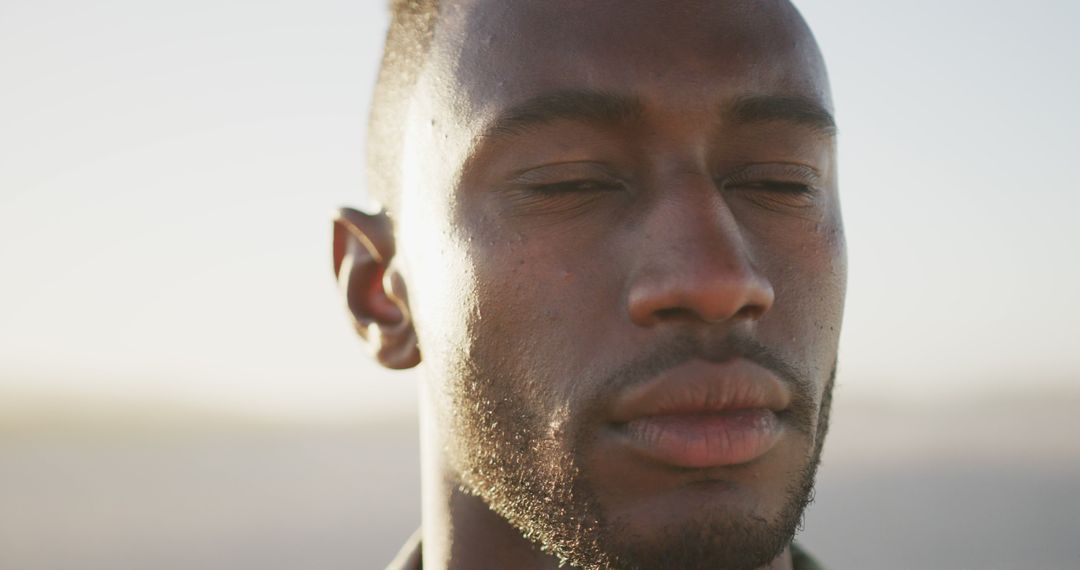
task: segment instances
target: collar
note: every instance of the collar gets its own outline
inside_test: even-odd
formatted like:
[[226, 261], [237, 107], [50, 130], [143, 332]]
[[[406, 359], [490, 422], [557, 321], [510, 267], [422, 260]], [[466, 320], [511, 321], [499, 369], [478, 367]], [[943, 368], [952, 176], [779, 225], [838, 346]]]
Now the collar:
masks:
[[[421, 530], [417, 530], [406, 542], [393, 561], [385, 570], [422, 570]], [[791, 543], [791, 552], [794, 570], [824, 570], [824, 567], [796, 543]]]

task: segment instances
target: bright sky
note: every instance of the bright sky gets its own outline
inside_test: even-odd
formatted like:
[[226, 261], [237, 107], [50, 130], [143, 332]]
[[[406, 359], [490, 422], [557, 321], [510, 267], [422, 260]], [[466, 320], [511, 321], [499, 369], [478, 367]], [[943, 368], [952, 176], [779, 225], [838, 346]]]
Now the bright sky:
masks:
[[[259, 413], [381, 415], [409, 409], [415, 391], [413, 376], [376, 371], [349, 329], [330, 277], [329, 214], [339, 203], [363, 203], [362, 157], [366, 111], [386, 19], [382, 0], [280, 2], [4, 0], [0, 13], [0, 399], [28, 392], [129, 401], [173, 400]], [[841, 170], [851, 261], [848, 310], [842, 346], [842, 385], [851, 392], [901, 398], [955, 398], [973, 391], [1015, 391], [1036, 386], [1070, 388], [1080, 379], [1080, 270], [1075, 249], [1080, 243], [1080, 161], [1080, 3], [1073, 0], [935, 1], [807, 0], [798, 3], [818, 35], [830, 67], [841, 130]]]

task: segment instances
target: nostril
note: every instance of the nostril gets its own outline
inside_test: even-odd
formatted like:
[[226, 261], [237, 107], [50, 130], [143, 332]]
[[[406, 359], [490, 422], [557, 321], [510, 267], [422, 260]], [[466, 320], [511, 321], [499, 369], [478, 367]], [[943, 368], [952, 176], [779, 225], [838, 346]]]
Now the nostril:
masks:
[[692, 311], [688, 309], [676, 307], [669, 308], [665, 308], [655, 311], [655, 317], [659, 320], [673, 320], [683, 318], [691, 318], [694, 316]]
[[757, 305], [746, 305], [739, 310], [734, 316], [736, 319], [755, 320], [759, 319], [763, 315], [765, 311], [764, 307]]
[[759, 305], [751, 304], [742, 307], [732, 315], [723, 317], [714, 321], [712, 315], [702, 314], [690, 308], [676, 307], [670, 307], [658, 309], [652, 312], [653, 316], [654, 322], [676, 321], [683, 320], [702, 320], [708, 322], [716, 322], [725, 321], [729, 319], [754, 321], [760, 318], [765, 312], [765, 308]]

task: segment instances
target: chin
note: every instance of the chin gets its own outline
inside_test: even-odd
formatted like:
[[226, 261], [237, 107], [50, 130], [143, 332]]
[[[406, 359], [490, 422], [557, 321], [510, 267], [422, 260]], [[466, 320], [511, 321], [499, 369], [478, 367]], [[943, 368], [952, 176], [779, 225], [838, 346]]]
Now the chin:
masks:
[[610, 561], [602, 565], [580, 564], [585, 568], [609, 568], [621, 570], [682, 569], [754, 569], [766, 567], [788, 547], [801, 524], [803, 512], [811, 499], [816, 466], [813, 456], [792, 466], [786, 465], [791, 456], [784, 454], [756, 464], [683, 474], [687, 478], [661, 491], [627, 497], [606, 484], [607, 490], [594, 488], [598, 495], [601, 558]]

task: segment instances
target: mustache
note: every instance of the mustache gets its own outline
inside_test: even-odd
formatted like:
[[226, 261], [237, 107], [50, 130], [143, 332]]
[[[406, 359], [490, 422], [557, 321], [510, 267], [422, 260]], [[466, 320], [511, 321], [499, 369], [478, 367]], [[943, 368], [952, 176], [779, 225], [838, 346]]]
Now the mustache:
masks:
[[704, 338], [694, 335], [685, 334], [667, 338], [654, 345], [644, 354], [620, 366], [599, 383], [600, 393], [595, 404], [602, 406], [624, 391], [650, 380], [662, 372], [694, 360], [700, 360], [713, 363], [721, 363], [740, 358], [750, 361], [770, 371], [786, 384], [792, 394], [792, 401], [788, 411], [795, 427], [809, 432], [813, 421], [815, 384], [809, 374], [768, 346], [750, 337], [739, 334], [732, 334], [716, 339]]

